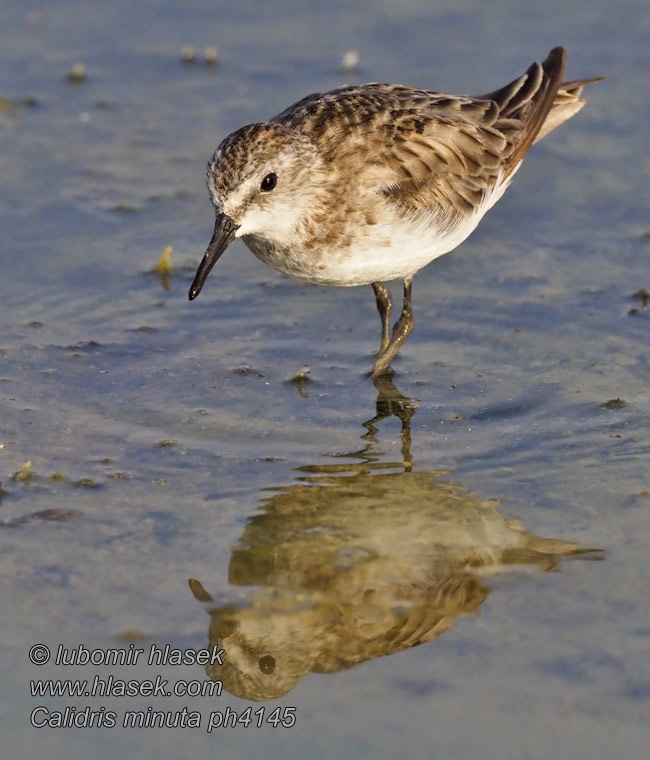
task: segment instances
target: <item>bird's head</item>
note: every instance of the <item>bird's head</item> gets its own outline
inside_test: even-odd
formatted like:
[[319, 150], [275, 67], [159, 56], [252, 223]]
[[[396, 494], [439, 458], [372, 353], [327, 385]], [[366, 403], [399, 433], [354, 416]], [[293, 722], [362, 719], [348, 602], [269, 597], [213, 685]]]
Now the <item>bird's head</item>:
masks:
[[298, 234], [305, 217], [313, 203], [323, 176], [323, 163], [310, 139], [294, 130], [273, 121], [245, 126], [226, 137], [218, 147], [208, 165], [207, 177], [209, 190], [216, 213], [216, 223], [212, 239], [197, 271], [189, 296], [191, 301], [198, 295], [212, 267], [234, 238], [250, 235], [259, 237], [278, 245], [290, 246]]

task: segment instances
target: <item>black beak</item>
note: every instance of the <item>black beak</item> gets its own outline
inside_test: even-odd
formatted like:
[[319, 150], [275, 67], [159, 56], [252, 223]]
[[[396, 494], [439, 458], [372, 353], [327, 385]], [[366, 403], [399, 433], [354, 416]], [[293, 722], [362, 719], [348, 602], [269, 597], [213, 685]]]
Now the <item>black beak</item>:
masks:
[[195, 299], [200, 293], [205, 281], [214, 265], [234, 238], [238, 227], [230, 217], [222, 213], [218, 213], [216, 217], [214, 232], [205, 254], [200, 264], [189, 292], [189, 300]]

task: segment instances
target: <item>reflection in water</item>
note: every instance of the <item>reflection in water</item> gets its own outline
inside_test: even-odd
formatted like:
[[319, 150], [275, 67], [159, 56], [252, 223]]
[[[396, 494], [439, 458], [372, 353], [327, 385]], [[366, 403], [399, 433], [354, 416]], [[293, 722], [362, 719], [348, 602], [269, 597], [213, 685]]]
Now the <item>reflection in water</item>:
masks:
[[[563, 555], [583, 553], [575, 543], [543, 538], [525, 530], [518, 521], [507, 521], [495, 510], [495, 502], [483, 501], [465, 492], [459, 484], [439, 479], [445, 473], [412, 471], [409, 421], [416, 408], [385, 378], [378, 387], [377, 416], [367, 423], [366, 447], [334, 464], [301, 466], [295, 484], [271, 489], [260, 511], [251, 517], [229, 563], [229, 583], [250, 588], [253, 593], [246, 605], [228, 603], [210, 609], [210, 644], [219, 643], [225, 650], [224, 664], [208, 670], [208, 676], [222, 681], [225, 688], [238, 697], [259, 701], [279, 697], [291, 690], [308, 672], [331, 673], [432, 640], [450, 628], [455, 617], [476, 613], [489, 592], [482, 577], [514, 564], [535, 565], [544, 570], [555, 568]], [[375, 423], [392, 413], [402, 420], [403, 462], [383, 462], [375, 448]], [[189, 580], [192, 591], [201, 602], [213, 601], [198, 580]]]

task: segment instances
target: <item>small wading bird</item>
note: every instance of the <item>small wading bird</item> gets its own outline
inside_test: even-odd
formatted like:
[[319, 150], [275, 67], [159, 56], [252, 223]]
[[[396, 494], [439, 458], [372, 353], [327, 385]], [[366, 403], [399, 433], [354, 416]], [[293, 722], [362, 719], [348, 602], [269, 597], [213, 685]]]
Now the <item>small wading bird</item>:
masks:
[[[372, 373], [375, 378], [389, 372], [391, 363], [412, 330], [411, 282], [415, 272], [463, 242], [505, 191], [529, 147], [583, 108], [582, 87], [603, 77], [562, 82], [566, 52], [556, 46], [542, 63], [533, 63], [524, 74], [498, 90], [481, 96], [450, 95], [393, 84], [349, 86], [305, 97], [269, 121], [241, 127], [222, 141], [208, 165], [208, 185], [216, 213], [215, 231], [189, 291], [190, 301], [198, 296], [211, 269], [232, 240], [239, 236], [258, 258], [281, 272], [314, 283], [342, 286], [372, 284], [382, 324], [382, 342]], [[403, 309], [391, 333], [392, 296], [383, 281], [396, 279], [404, 281]]]

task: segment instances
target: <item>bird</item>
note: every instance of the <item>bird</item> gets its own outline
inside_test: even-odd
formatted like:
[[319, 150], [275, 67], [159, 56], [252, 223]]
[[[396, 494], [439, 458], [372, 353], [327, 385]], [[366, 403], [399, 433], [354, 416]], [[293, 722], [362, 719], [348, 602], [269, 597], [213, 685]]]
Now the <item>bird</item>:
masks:
[[339, 459], [333, 464], [301, 465], [296, 482], [265, 490], [268, 495], [247, 523], [231, 553], [228, 569], [229, 590], [224, 584], [215, 601], [196, 578], [188, 582], [195, 599], [210, 603], [209, 647], [224, 647], [226, 654], [223, 664], [206, 665], [206, 674], [235, 696], [252, 701], [274, 700], [288, 693], [309, 673], [334, 673], [426, 643], [446, 633], [460, 616], [477, 616], [490, 591], [488, 577], [525, 567], [548, 571], [559, 569], [564, 556], [600, 560], [602, 553], [559, 538], [543, 537], [526, 529], [519, 520], [504, 519], [493, 502], [467, 492], [462, 484], [442, 478], [443, 472], [409, 471], [402, 462], [359, 460]]
[[[483, 95], [452, 95], [403, 85], [375, 83], [347, 86], [304, 97], [268, 121], [242, 126], [222, 140], [208, 163], [207, 182], [215, 213], [214, 232], [191, 285], [189, 299], [196, 299], [216, 262], [234, 238], [241, 238], [255, 256], [278, 271], [312, 283], [337, 286], [372, 285], [381, 322], [381, 344], [370, 374], [375, 378], [392, 374], [392, 362], [413, 329], [412, 279], [420, 269], [463, 242], [507, 189], [529, 148], [583, 108], [582, 88], [605, 77], [595, 77], [562, 82], [566, 59], [564, 47], [554, 47], [541, 64], [534, 61], [524, 73], [505, 86]], [[403, 308], [391, 331], [392, 297], [386, 281], [403, 280]]]

